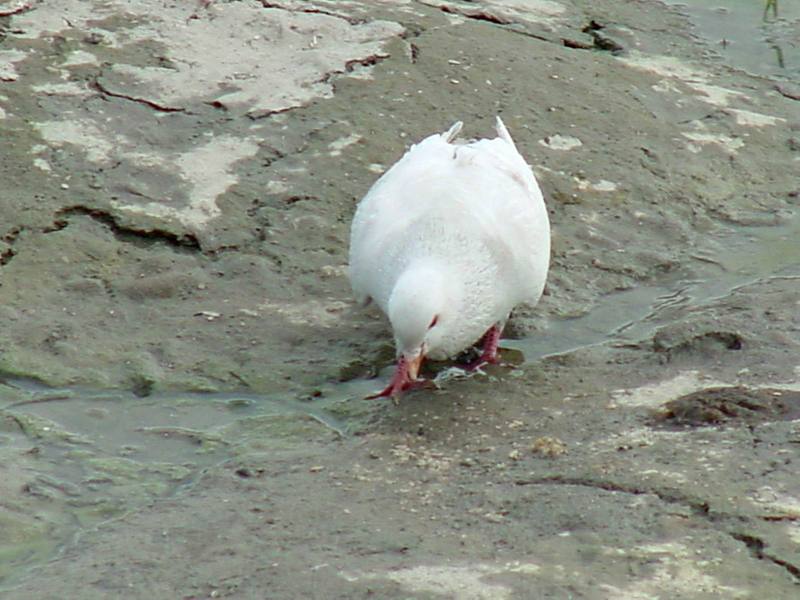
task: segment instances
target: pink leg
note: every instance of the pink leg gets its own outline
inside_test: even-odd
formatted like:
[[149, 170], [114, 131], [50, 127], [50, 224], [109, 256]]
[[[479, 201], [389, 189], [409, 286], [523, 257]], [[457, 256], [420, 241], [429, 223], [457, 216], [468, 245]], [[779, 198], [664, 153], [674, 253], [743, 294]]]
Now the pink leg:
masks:
[[479, 368], [483, 365], [497, 363], [499, 359], [498, 347], [501, 336], [501, 329], [496, 323], [483, 335], [483, 349], [480, 357], [468, 365], [467, 369], [471, 371]]
[[379, 392], [368, 396], [364, 399], [373, 399], [383, 397], [390, 397], [395, 398], [399, 396], [402, 392], [419, 384], [422, 381], [413, 379], [409, 375], [409, 368], [407, 359], [402, 355], [398, 360], [394, 375], [386, 388]]

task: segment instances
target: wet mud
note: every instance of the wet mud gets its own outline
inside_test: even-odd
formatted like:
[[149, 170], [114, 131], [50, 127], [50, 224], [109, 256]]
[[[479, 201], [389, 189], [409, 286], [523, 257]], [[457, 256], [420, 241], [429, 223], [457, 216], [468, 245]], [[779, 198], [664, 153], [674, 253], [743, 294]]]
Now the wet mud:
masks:
[[[4, 598], [576, 598], [796, 598], [800, 587], [800, 422], [799, 217], [800, 105], [780, 73], [741, 69], [678, 8], [651, 2], [257, 2], [42, 2], [0, 4], [0, 215], [0, 590]], [[357, 200], [410, 144], [461, 119], [467, 135], [485, 136], [499, 113], [541, 182], [554, 230], [551, 277], [540, 305], [516, 309], [502, 345], [504, 364], [468, 375], [451, 363], [429, 365], [431, 384], [396, 403], [362, 400], [384, 384], [394, 358], [390, 330], [378, 311], [354, 306], [346, 276], [348, 228]], [[795, 16], [779, 13], [775, 38], [790, 45]]]

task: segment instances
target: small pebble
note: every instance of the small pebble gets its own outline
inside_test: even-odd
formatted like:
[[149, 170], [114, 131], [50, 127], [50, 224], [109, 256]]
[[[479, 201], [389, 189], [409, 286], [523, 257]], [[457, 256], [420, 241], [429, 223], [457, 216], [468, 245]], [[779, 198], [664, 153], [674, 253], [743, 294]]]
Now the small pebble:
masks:
[[504, 519], [504, 515], [497, 513], [487, 513], [483, 516], [489, 521], [495, 523], [499, 523], [503, 521]]
[[563, 455], [567, 452], [567, 447], [564, 442], [557, 438], [549, 436], [544, 436], [536, 439], [531, 446], [531, 452], [548, 458], [552, 458]]

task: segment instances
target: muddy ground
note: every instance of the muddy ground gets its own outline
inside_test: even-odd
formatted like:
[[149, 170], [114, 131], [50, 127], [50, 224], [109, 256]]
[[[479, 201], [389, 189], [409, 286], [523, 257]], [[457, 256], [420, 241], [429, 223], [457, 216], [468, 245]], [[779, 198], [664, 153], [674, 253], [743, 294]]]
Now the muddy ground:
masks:
[[[199, 2], [44, 0], [0, 3], [0, 171], [0, 587], [4, 598], [690, 598], [796, 598], [800, 592], [800, 304], [799, 300], [800, 96], [792, 83], [744, 73], [727, 65], [678, 10], [654, 2], [562, 1]], [[440, 388], [407, 394], [398, 405], [361, 399], [381, 386], [393, 357], [390, 331], [380, 314], [354, 306], [346, 276], [348, 226], [357, 200], [410, 143], [463, 119], [467, 135], [488, 135], [499, 113], [542, 184], [554, 230], [552, 270], [543, 302], [517, 311], [509, 326], [504, 365], [469, 378], [438, 364], [428, 372]]]

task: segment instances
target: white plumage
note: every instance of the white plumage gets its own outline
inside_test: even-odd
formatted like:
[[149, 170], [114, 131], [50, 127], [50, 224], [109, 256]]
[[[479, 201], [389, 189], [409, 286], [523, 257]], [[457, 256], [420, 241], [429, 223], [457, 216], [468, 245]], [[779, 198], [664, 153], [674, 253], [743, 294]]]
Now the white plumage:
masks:
[[[373, 185], [359, 205], [352, 223], [350, 251], [350, 278], [356, 297], [363, 303], [373, 299], [391, 321], [399, 359], [397, 375], [381, 395], [395, 395], [412, 384], [423, 356], [439, 359], [453, 356], [496, 329], [498, 336], [511, 310], [519, 303], [536, 303], [542, 294], [548, 270], [550, 251], [549, 221], [542, 195], [533, 173], [516, 148], [502, 121], [497, 117], [497, 138], [465, 142], [456, 139], [463, 123], [457, 122], [446, 133], [431, 135], [415, 145]], [[496, 344], [486, 359], [493, 359]]]

